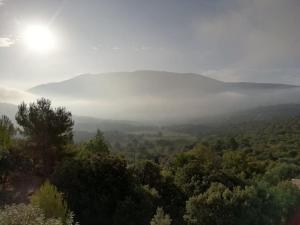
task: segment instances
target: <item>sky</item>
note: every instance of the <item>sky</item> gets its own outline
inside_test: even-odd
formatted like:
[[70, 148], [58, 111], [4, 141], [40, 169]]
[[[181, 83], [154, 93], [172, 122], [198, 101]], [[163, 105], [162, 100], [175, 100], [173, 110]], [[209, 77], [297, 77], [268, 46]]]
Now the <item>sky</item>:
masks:
[[[224, 81], [243, 81], [300, 84], [300, 0], [151, 0], [14, 0], [0, 0], [0, 87], [25, 90], [39, 84], [67, 79], [83, 73], [97, 73], [117, 71], [158, 70], [180, 72], [191, 72], [201, 74]], [[35, 24], [42, 24], [48, 27], [55, 38], [56, 47], [48, 52], [38, 53], [29, 50], [21, 40], [25, 28]]]

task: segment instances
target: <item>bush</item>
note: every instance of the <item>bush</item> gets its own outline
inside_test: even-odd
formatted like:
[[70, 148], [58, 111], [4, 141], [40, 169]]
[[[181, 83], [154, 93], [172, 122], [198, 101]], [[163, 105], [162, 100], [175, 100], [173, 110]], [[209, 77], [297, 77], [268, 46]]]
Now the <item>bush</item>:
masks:
[[70, 215], [70, 211], [68, 209], [67, 204], [63, 198], [63, 197], [62, 193], [58, 192], [57, 188], [53, 185], [51, 185], [49, 181], [46, 181], [40, 188], [31, 198], [31, 204], [42, 209], [44, 213], [47, 218], [59, 218], [65, 223]]
[[66, 198], [72, 211], [76, 213], [76, 219], [83, 224], [94, 225], [135, 224], [148, 224], [153, 214], [151, 197], [137, 184], [127, 167], [126, 161], [117, 157], [100, 155], [96, 154], [86, 158], [69, 160], [60, 165], [54, 174], [53, 179], [55, 185], [66, 194]]
[[47, 218], [42, 210], [37, 207], [32, 205], [28, 205], [20, 204], [21, 205], [16, 205], [6, 206], [2, 209], [0, 211], [0, 225], [65, 225], [71, 225], [75, 223], [73, 223], [73, 219], [71, 216], [67, 219], [65, 223], [60, 219], [56, 218]]
[[169, 215], [164, 213], [164, 210], [162, 208], [158, 207], [156, 213], [152, 219], [150, 223], [150, 225], [170, 225], [172, 222], [172, 220], [171, 220]]

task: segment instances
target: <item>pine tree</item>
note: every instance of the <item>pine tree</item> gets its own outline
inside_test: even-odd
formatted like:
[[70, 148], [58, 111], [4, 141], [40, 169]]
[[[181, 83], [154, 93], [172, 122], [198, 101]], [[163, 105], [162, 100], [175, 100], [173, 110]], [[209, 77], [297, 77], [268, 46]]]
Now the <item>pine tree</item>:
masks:
[[105, 140], [102, 132], [98, 129], [96, 134], [94, 138], [87, 142], [85, 147], [88, 151], [92, 153], [103, 154], [108, 155], [109, 153], [109, 148]]

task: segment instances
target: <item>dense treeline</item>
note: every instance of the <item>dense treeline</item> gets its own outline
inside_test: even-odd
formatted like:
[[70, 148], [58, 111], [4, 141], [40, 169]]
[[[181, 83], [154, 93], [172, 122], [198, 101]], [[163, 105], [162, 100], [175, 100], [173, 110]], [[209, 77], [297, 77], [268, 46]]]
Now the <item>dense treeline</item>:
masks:
[[[35, 225], [75, 224], [74, 220], [83, 225], [147, 225], [179, 225], [183, 224], [196, 225], [235, 225], [239, 224], [260, 225], [285, 225], [295, 215], [300, 207], [300, 190], [290, 180], [300, 176], [299, 149], [300, 119], [262, 123], [252, 123], [236, 124], [213, 134], [199, 135], [199, 139], [179, 139], [156, 142], [163, 139], [164, 133], [158, 133], [155, 138], [135, 139], [136, 135], [127, 137], [127, 144], [122, 146], [122, 134], [114, 133], [114, 143], [105, 140], [104, 136], [99, 130], [93, 139], [75, 145], [72, 140], [74, 123], [70, 112], [63, 108], [52, 108], [49, 100], [41, 99], [29, 105], [21, 104], [16, 117], [17, 127], [4, 115], [0, 120], [0, 180], [1, 184], [0, 195], [2, 208], [0, 212], [0, 225], [24, 224], [24, 217], [30, 214], [30, 224]], [[135, 153], [127, 161], [129, 152]], [[119, 143], [115, 142], [120, 135]], [[27, 185], [25, 180], [31, 180]]]

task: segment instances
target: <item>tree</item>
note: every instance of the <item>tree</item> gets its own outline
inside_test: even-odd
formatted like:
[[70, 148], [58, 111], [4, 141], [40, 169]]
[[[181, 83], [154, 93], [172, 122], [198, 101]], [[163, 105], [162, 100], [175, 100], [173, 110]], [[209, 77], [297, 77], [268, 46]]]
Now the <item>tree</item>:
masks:
[[248, 186], [244, 188], [238, 187], [238, 186], [231, 190], [223, 185], [218, 183], [213, 183], [209, 189], [204, 193], [190, 198], [187, 202], [185, 219], [188, 224], [199, 225], [238, 225], [242, 224], [247, 225], [268, 225], [281, 224], [280, 207], [274, 195], [269, 187], [261, 186], [256, 187], [252, 186]]
[[74, 159], [65, 160], [56, 170], [53, 176], [53, 182], [65, 195], [71, 209], [75, 214], [77, 219], [83, 224], [96, 225], [100, 224], [105, 225], [124, 225], [128, 224], [135, 225], [148, 223], [152, 215], [152, 204], [151, 197], [142, 190], [142, 186], [137, 183], [127, 167], [126, 160], [116, 157], [107, 155], [92, 154], [87, 157], [78, 157]]
[[0, 119], [0, 184], [2, 185], [2, 189], [6, 188], [5, 187], [5, 184], [7, 180], [8, 175], [11, 169], [12, 164], [11, 157], [9, 150], [12, 141], [12, 137], [15, 133], [15, 129], [12, 122], [10, 120], [7, 116], [2, 116]]
[[231, 137], [228, 142], [228, 147], [233, 150], [234, 150], [238, 149], [239, 145], [235, 138], [233, 137]]
[[274, 185], [275, 185], [281, 182], [282, 181], [290, 180], [293, 178], [299, 177], [300, 173], [300, 167], [297, 165], [290, 163], [279, 163], [274, 166], [274, 167], [269, 169], [265, 174], [264, 176], [264, 180]]
[[[299, 216], [300, 198], [300, 192], [298, 187], [290, 182], [290, 181], [279, 182], [275, 187], [272, 187], [272, 192], [275, 197], [277, 205], [279, 206], [279, 210], [280, 210], [279, 214], [281, 218], [282, 224], [288, 224], [288, 220], [289, 220], [296, 215], [297, 218]], [[298, 211], [298, 215], [297, 214]]]
[[91, 153], [101, 154], [105, 154], [108, 155], [109, 153], [109, 149], [107, 144], [104, 139], [103, 134], [99, 129], [98, 129], [96, 134], [94, 138], [90, 140], [86, 143], [85, 148], [87, 150]]
[[227, 174], [222, 171], [220, 158], [210, 147], [201, 145], [197, 145], [193, 150], [185, 152], [179, 153], [175, 156], [175, 159], [171, 161], [171, 169], [174, 174], [175, 178], [175, 182], [186, 195], [190, 197], [190, 196], [197, 195], [204, 192], [209, 188], [211, 183], [216, 182], [221, 183], [228, 187], [231, 187], [242, 183], [241, 180], [234, 176]]
[[172, 221], [169, 215], [164, 213], [164, 210], [162, 208], [158, 207], [156, 211], [156, 213], [152, 219], [150, 223], [150, 225], [169, 225], [173, 222]]
[[3, 150], [5, 150], [10, 146], [12, 137], [15, 133], [15, 129], [13, 124], [7, 116], [3, 115], [0, 119], [0, 151]]
[[33, 159], [36, 165], [41, 164], [42, 170], [42, 174], [48, 175], [52, 172], [55, 165], [62, 157], [63, 155], [64, 146], [71, 142], [73, 137], [72, 131], [74, 123], [72, 119], [72, 114], [64, 108], [60, 107], [53, 109], [51, 106], [51, 101], [43, 98], [36, 101], [36, 103], [32, 103], [28, 106], [24, 103], [18, 106], [18, 111], [16, 115], [16, 122], [23, 128], [22, 132], [25, 137], [27, 137], [32, 149], [34, 149], [33, 155]]
[[161, 183], [162, 177], [160, 173], [160, 170], [159, 165], [156, 164], [148, 160], [143, 160], [145, 161], [139, 161], [134, 169], [135, 173], [141, 184], [145, 185], [149, 185], [151, 187], [157, 188], [160, 183]]
[[242, 179], [244, 180], [246, 179], [250, 179], [255, 176], [259, 174], [263, 174], [265, 169], [265, 165], [260, 165], [260, 163], [255, 159], [257, 158], [249, 157], [246, 152], [242, 151], [237, 151], [229, 150], [224, 153], [222, 157], [222, 161], [221, 163], [223, 171], [224, 171], [229, 174], [237, 176]]

